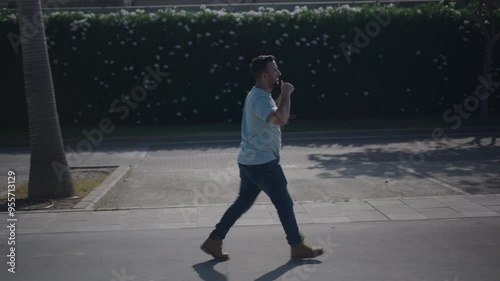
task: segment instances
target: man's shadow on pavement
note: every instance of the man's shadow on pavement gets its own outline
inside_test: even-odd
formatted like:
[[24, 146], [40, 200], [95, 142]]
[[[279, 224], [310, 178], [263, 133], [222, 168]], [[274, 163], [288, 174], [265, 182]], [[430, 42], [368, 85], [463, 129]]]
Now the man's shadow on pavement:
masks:
[[271, 271], [256, 279], [254, 280], [257, 281], [269, 281], [276, 280], [286, 273], [292, 270], [296, 267], [308, 264], [316, 265], [321, 263], [321, 261], [317, 260], [306, 260], [294, 259], [290, 259], [288, 262], [281, 266]]
[[194, 269], [198, 274], [202, 280], [209, 281], [228, 281], [227, 277], [216, 270], [213, 268], [220, 262], [224, 262], [222, 261], [214, 259], [208, 261], [196, 264], [192, 266]]
[[[198, 274], [202, 280], [209, 281], [228, 281], [227, 277], [223, 274], [214, 269], [215, 265], [216, 265], [220, 262], [225, 262], [214, 259], [208, 261], [196, 264], [192, 266], [193, 268]], [[256, 279], [254, 281], [269, 281], [276, 280], [286, 273], [292, 270], [296, 267], [301, 266], [307, 264], [320, 264], [322, 261], [314, 260], [296, 260], [292, 259], [288, 261], [288, 262]]]

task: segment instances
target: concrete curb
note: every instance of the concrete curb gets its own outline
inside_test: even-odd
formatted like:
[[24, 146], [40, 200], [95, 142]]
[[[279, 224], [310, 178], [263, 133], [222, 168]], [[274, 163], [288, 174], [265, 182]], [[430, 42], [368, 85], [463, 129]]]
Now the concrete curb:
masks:
[[120, 181], [130, 172], [131, 168], [129, 165], [120, 165], [109, 177], [85, 197], [77, 204], [72, 209], [87, 210], [94, 210], [102, 198]]

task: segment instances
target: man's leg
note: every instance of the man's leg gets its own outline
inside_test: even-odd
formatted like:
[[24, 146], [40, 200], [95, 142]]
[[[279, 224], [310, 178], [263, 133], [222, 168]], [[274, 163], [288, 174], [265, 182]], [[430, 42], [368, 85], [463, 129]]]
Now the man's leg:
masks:
[[313, 258], [323, 254], [323, 249], [319, 247], [312, 247], [306, 244], [302, 236], [299, 231], [293, 209], [293, 202], [288, 191], [286, 178], [280, 165], [278, 160], [274, 160], [262, 166], [263, 168], [259, 171], [255, 170], [251, 177], [256, 179], [258, 185], [270, 198], [277, 210], [280, 220], [285, 231], [288, 243], [291, 247], [291, 258]]
[[242, 165], [239, 165], [240, 171], [240, 176], [241, 180], [240, 189], [238, 197], [234, 203], [228, 209], [223, 216], [220, 221], [216, 226], [215, 230], [211, 233], [210, 237], [217, 239], [224, 239], [229, 230], [240, 217], [252, 206], [261, 190], [250, 179], [247, 174], [246, 167]]
[[248, 172], [251, 178], [270, 198], [276, 208], [281, 222], [285, 232], [287, 241], [290, 245], [294, 245], [300, 242], [301, 238], [293, 209], [293, 202], [289, 194], [287, 187], [287, 181], [277, 159], [263, 165], [259, 165], [259, 167]]

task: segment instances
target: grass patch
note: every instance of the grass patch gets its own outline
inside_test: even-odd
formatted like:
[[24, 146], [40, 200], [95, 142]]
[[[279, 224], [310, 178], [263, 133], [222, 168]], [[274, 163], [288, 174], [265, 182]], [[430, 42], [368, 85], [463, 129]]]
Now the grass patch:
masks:
[[[74, 187], [74, 196], [67, 198], [41, 199], [36, 199], [28, 198], [28, 187], [29, 181], [24, 181], [16, 186], [15, 197], [16, 210], [25, 211], [55, 209], [71, 209], [83, 199], [86, 196], [104, 181], [116, 168], [102, 168], [92, 169], [78, 168], [71, 171]], [[0, 199], [0, 211], [7, 211], [8, 209], [7, 195]]]
[[[96, 178], [85, 178], [73, 177], [74, 188], [75, 196], [83, 197], [90, 193], [93, 189], [102, 183], [107, 177], [107, 176], [103, 176]], [[15, 195], [17, 199], [28, 199], [28, 186], [29, 182], [25, 181], [16, 187]]]

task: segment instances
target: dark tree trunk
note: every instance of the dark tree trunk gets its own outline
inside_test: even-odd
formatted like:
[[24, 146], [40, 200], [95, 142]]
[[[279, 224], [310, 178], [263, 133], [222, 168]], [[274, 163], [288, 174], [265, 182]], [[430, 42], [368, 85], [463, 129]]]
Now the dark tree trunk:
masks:
[[29, 198], [57, 198], [73, 196], [74, 192], [73, 184], [64, 149], [58, 117], [48, 54], [40, 0], [19, 0], [17, 4], [18, 8], [18, 16], [21, 35], [22, 57], [29, 123], [30, 144], [31, 156], [28, 194]]

